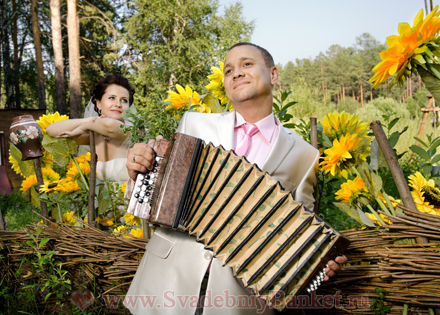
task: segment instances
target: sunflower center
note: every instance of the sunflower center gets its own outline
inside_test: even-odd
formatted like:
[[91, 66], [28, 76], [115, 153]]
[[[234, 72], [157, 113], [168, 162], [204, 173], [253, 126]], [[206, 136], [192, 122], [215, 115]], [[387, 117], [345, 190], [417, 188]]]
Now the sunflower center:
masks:
[[437, 208], [440, 207], [440, 190], [431, 186], [426, 185], [422, 187], [421, 191], [424, 193], [425, 201], [427, 201], [432, 205]]

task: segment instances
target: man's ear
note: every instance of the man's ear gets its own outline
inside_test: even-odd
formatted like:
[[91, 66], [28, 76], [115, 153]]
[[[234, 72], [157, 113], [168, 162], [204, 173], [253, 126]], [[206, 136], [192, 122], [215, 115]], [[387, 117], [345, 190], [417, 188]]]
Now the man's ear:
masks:
[[270, 72], [271, 70], [271, 83], [273, 86], [277, 83], [279, 75], [279, 71], [278, 71], [277, 67], [273, 66], [275, 67], [271, 67]]

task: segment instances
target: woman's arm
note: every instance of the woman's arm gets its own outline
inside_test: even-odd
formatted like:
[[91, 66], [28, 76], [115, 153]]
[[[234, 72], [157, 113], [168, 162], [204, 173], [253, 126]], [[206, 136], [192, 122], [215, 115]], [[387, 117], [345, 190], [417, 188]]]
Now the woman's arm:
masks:
[[[52, 137], [57, 137], [60, 133], [68, 131], [72, 131], [76, 129], [80, 126], [85, 123], [91, 122], [97, 117], [90, 117], [86, 118], [76, 119], [71, 119], [59, 121], [53, 123], [49, 125], [46, 129], [47, 134]], [[77, 144], [84, 145], [89, 145], [89, 138], [88, 134], [82, 134], [84, 135], [78, 136], [74, 139]]]
[[110, 118], [94, 118], [91, 120], [88, 118], [75, 127], [72, 131], [67, 128], [60, 132], [56, 135], [57, 137], [72, 138], [78, 143], [88, 136], [89, 130], [96, 132], [102, 135], [110, 138], [118, 142], [122, 142], [128, 137], [121, 131], [120, 126], [124, 123], [120, 121]]

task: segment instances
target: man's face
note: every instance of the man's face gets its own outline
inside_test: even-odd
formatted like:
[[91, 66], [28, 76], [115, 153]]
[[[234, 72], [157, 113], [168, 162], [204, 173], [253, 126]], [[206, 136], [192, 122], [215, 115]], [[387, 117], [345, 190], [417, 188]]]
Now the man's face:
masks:
[[224, 84], [227, 96], [231, 101], [233, 105], [237, 105], [241, 102], [252, 100], [259, 100], [265, 97], [272, 98], [272, 86], [277, 82], [278, 73], [275, 67], [270, 68], [266, 66], [263, 56], [259, 49], [250, 45], [238, 46], [229, 51], [225, 58], [224, 75]]

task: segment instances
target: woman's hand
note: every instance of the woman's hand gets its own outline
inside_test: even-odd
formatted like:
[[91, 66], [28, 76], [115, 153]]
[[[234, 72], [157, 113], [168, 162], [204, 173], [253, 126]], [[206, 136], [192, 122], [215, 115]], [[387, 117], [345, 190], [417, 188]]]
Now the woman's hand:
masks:
[[326, 275], [324, 279], [324, 281], [330, 280], [329, 279], [329, 277], [331, 277], [335, 276], [337, 272], [339, 272], [341, 268], [339, 265], [339, 264], [343, 264], [347, 262], [348, 260], [346, 256], [344, 255], [343, 255], [335, 258], [335, 261], [331, 260], [328, 262], [328, 266], [325, 271]]

